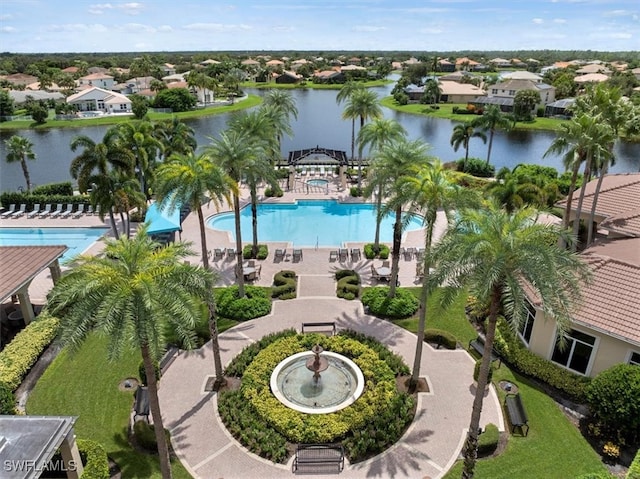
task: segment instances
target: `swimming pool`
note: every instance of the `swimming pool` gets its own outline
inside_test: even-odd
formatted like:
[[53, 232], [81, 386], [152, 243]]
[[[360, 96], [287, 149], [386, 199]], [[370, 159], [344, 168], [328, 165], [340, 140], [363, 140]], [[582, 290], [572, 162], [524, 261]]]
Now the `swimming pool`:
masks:
[[[310, 247], [314, 246], [327, 247], [341, 246], [345, 242], [373, 242], [375, 234], [375, 206], [371, 204], [354, 203], [341, 203], [334, 200], [302, 200], [295, 203], [283, 204], [258, 204], [258, 241], [271, 242], [291, 242], [297, 247]], [[230, 212], [212, 216], [207, 221], [207, 226], [214, 229], [229, 231], [235, 240], [235, 226], [234, 213]], [[241, 210], [241, 228], [243, 241], [250, 241], [252, 233], [251, 220], [251, 208], [247, 206]], [[385, 242], [392, 242], [394, 217], [390, 215], [383, 219], [380, 231], [380, 241]], [[404, 231], [421, 229], [421, 218], [415, 216]]]
[[312, 179], [307, 181], [307, 184], [312, 186], [316, 186], [325, 187], [329, 184], [328, 180], [324, 179]]
[[101, 237], [109, 230], [104, 228], [5, 228], [0, 228], [0, 246], [32, 246], [65, 245], [69, 248], [60, 260], [67, 260], [82, 253]]

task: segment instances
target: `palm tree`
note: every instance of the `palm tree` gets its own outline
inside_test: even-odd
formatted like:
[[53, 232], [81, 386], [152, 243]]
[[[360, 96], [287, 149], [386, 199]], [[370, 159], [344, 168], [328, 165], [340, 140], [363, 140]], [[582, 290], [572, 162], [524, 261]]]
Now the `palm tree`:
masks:
[[466, 167], [467, 161], [468, 161], [469, 147], [470, 140], [475, 137], [481, 138], [485, 144], [486, 142], [486, 136], [482, 131], [477, 131], [471, 122], [467, 123], [460, 123], [454, 127], [450, 143], [453, 147], [453, 148], [456, 153], [461, 145], [465, 148], [464, 166]]
[[439, 100], [440, 96], [440, 91], [439, 87], [438, 82], [432, 79], [430, 79], [425, 82], [424, 89], [423, 98], [428, 99], [429, 103], [433, 104], [437, 104]]
[[451, 170], [445, 169], [439, 160], [435, 160], [430, 164], [409, 170], [414, 173], [403, 176], [398, 183], [398, 189], [407, 202], [411, 204], [409, 212], [422, 215], [425, 229], [425, 252], [423, 262], [421, 266], [424, 275], [420, 297], [419, 319], [417, 333], [416, 351], [410, 386], [415, 387], [419, 379], [426, 322], [429, 293], [429, 276], [432, 265], [431, 258], [431, 251], [434, 239], [434, 230], [438, 211], [443, 211], [448, 218], [452, 211], [466, 205], [474, 204], [477, 196], [472, 190], [460, 187], [455, 180], [456, 173]]
[[[362, 84], [352, 81], [346, 81], [341, 88], [336, 97], [336, 103], [341, 104], [345, 101], [349, 100], [352, 95], [357, 91], [363, 90], [364, 88]], [[351, 161], [353, 164], [355, 153], [355, 122], [356, 116], [352, 116], [354, 117], [350, 117], [351, 121]]]
[[[136, 76], [140, 76], [147, 77], [152, 76], [152, 73], [156, 72], [158, 68], [153, 62], [149, 55], [144, 55], [141, 57], [137, 58], [131, 63], [130, 68], [131, 73]], [[149, 86], [147, 83], [143, 88], [148, 88]]]
[[[369, 145], [370, 151], [370, 156], [372, 159], [379, 150], [386, 144], [399, 140], [407, 134], [404, 128], [395, 120], [378, 118], [367, 124], [359, 131], [358, 138], [358, 143], [360, 150]], [[374, 242], [374, 250], [377, 254], [379, 250], [380, 225], [382, 220], [382, 203], [384, 184], [380, 184], [374, 185], [370, 182], [366, 195], [370, 196], [369, 190], [373, 191], [373, 187], [377, 187], [376, 198], [376, 226]]]
[[153, 134], [163, 145], [163, 156], [165, 160], [175, 153], [185, 155], [194, 152], [197, 147], [197, 142], [195, 138], [193, 128], [182, 121], [176, 115], [170, 119], [161, 121], [154, 123]]
[[[436, 267], [431, 284], [450, 284], [460, 288], [468, 288], [469, 293], [490, 306], [485, 342], [485, 351], [491, 351], [494, 341], [497, 321], [501, 307], [513, 328], [517, 328], [525, 316], [526, 290], [531, 290], [541, 300], [545, 313], [557, 323], [559, 337], [566, 331], [570, 324], [572, 308], [580, 298], [580, 286], [590, 277], [587, 265], [581, 262], [578, 256], [558, 246], [559, 238], [571, 243], [575, 239], [567, 230], [551, 225], [536, 223], [537, 211], [528, 207], [509, 214], [493, 203], [476, 210], [462, 210], [441, 241], [433, 249], [433, 260]], [[485, 388], [491, 363], [490, 354], [485, 354], [482, 359], [467, 438], [464, 449], [464, 466], [462, 477], [468, 479], [473, 477], [477, 454], [477, 441]], [[443, 295], [445, 302], [452, 300], [456, 293], [453, 287]]]
[[26, 183], [26, 192], [30, 194], [32, 186], [26, 160], [35, 160], [36, 156], [32, 150], [33, 146], [32, 142], [27, 138], [17, 135], [13, 135], [7, 140], [5, 140], [5, 144], [7, 151], [6, 161], [9, 163], [16, 162], [20, 162]]
[[147, 236], [146, 227], [141, 227], [132, 239], [106, 240], [105, 256], [81, 256], [76, 260], [77, 265], [61, 278], [48, 295], [48, 307], [51, 312], [61, 318], [61, 334], [63, 342], [76, 350], [94, 330], [109, 338], [109, 359], [115, 358], [125, 349], [132, 346], [140, 350], [148, 383], [149, 401], [158, 449], [162, 478], [172, 478], [169, 454], [158, 397], [158, 383], [154, 363], [159, 360], [166, 344], [166, 332], [170, 327], [175, 331], [185, 347], [193, 347], [195, 343], [194, 325], [202, 318], [203, 304], [210, 303], [215, 279], [212, 271], [182, 263], [181, 259], [191, 254], [188, 245], [181, 243], [160, 247]]
[[486, 190], [495, 200], [498, 204], [506, 209], [510, 213], [527, 205], [539, 208], [546, 207], [547, 199], [545, 190], [536, 184], [533, 179], [512, 172], [505, 168], [496, 175], [496, 181], [490, 183], [486, 186]]
[[219, 138], [212, 141], [211, 145], [207, 147], [206, 152], [211, 158], [213, 162], [219, 165], [235, 182], [236, 188], [233, 194], [233, 205], [235, 221], [236, 251], [236, 276], [238, 284], [238, 298], [243, 298], [245, 294], [244, 285], [244, 279], [242, 271], [242, 242], [239, 191], [238, 187], [248, 165], [253, 164], [264, 155], [264, 150], [261, 144], [244, 132], [231, 129], [222, 132]]
[[485, 131], [489, 131], [489, 139], [486, 164], [490, 164], [490, 158], [493, 140], [496, 129], [503, 129], [508, 131], [513, 128], [515, 121], [511, 115], [503, 114], [498, 105], [491, 105], [484, 111], [483, 115], [472, 121], [472, 125], [480, 128]]
[[187, 204], [197, 213], [200, 227], [201, 251], [201, 256], [205, 270], [209, 268], [205, 222], [202, 207], [208, 193], [218, 210], [222, 199], [230, 204], [230, 193], [235, 193], [237, 186], [233, 181], [219, 165], [213, 163], [206, 154], [197, 155], [192, 152], [184, 155], [176, 153], [157, 168], [154, 186], [157, 202], [168, 201], [171, 209]]
[[402, 234], [404, 225], [403, 220], [402, 210], [407, 201], [403, 188], [407, 176], [411, 176], [416, 169], [426, 166], [432, 161], [426, 154], [427, 145], [419, 140], [412, 141], [401, 139], [384, 145], [372, 164], [371, 172], [373, 184], [385, 184], [385, 192], [388, 197], [386, 204], [383, 209], [383, 215], [394, 211], [395, 217], [393, 235], [392, 262], [389, 297], [394, 297], [396, 292]]
[[[298, 111], [295, 100], [290, 93], [281, 90], [273, 89], [265, 96], [263, 105], [267, 107], [273, 107], [277, 113], [280, 120], [274, 123], [281, 124], [285, 127], [281, 131], [277, 131], [278, 147], [278, 156], [281, 157], [281, 141], [283, 133], [291, 134], [290, 120], [292, 116], [296, 120], [298, 116]], [[270, 114], [274, 117], [274, 112]]]
[[[349, 119], [360, 118], [360, 129], [362, 129], [367, 119], [374, 118], [378, 118], [382, 116], [382, 111], [378, 103], [378, 98], [376, 93], [364, 89], [357, 90], [349, 97], [347, 105], [343, 113], [343, 119]], [[362, 144], [358, 150], [358, 188], [361, 188], [362, 172]]]
[[101, 142], [97, 143], [92, 139], [85, 135], [81, 135], [74, 138], [69, 146], [74, 153], [79, 148], [83, 149], [81, 153], [72, 160], [70, 167], [70, 173], [72, 177], [78, 181], [78, 187], [80, 192], [86, 192], [89, 188], [91, 184], [90, 177], [95, 174], [106, 175], [110, 168], [115, 168], [125, 171], [129, 171], [133, 172], [134, 158], [132, 152], [118, 143], [118, 132], [114, 129], [110, 127], [105, 134]]

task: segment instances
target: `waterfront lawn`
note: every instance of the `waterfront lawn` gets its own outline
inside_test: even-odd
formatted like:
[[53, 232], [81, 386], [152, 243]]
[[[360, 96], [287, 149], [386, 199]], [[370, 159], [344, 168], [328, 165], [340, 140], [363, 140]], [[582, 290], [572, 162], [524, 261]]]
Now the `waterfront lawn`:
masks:
[[[27, 413], [31, 415], [62, 415], [79, 416], [74, 430], [79, 438], [96, 440], [104, 446], [109, 456], [116, 461], [122, 471], [122, 477], [133, 478], [161, 478], [159, 463], [156, 455], [144, 454], [132, 449], [127, 438], [127, 428], [133, 401], [133, 393], [120, 391], [117, 387], [123, 379], [138, 376], [138, 365], [141, 360], [140, 352], [134, 351], [126, 352], [115, 362], [107, 362], [107, 338], [96, 334], [90, 336], [77, 352], [71, 355], [64, 349], [47, 369], [30, 396], [27, 405]], [[176, 458], [173, 462], [173, 473], [175, 479], [186, 479], [192, 477]]]

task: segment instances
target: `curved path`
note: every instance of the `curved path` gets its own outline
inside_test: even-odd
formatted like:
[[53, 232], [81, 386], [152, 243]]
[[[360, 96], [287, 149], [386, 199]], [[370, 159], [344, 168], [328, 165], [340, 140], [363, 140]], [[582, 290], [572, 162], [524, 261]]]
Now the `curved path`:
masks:
[[[355, 464], [347, 464], [341, 476], [348, 478], [440, 478], [449, 469], [460, 453], [471, 413], [473, 394], [471, 388], [474, 361], [465, 350], [436, 350], [425, 343], [421, 369], [429, 384], [430, 392], [419, 394], [416, 417], [400, 441], [383, 453], [369, 460]], [[286, 465], [276, 465], [249, 452], [230, 436], [217, 414], [217, 395], [204, 390], [207, 378], [214, 374], [211, 347], [209, 343], [199, 350], [180, 353], [163, 375], [160, 391], [160, 400], [166, 427], [171, 430], [173, 447], [185, 466], [196, 479], [223, 478], [227, 479], [256, 477], [277, 479], [294, 475], [291, 471], [292, 457]], [[329, 291], [333, 280], [329, 275], [300, 275], [298, 290], [303, 295], [294, 300], [274, 301], [271, 315], [240, 324], [220, 335], [222, 360], [225, 365], [245, 346], [269, 333], [292, 327], [299, 331], [302, 322], [335, 321], [339, 328], [350, 328], [375, 337], [404, 358], [406, 364], [413, 364], [416, 336], [394, 324], [365, 314], [360, 302], [317, 296], [318, 290]], [[504, 426], [499, 402], [493, 386], [484, 401], [481, 425], [494, 422], [502, 432]], [[303, 293], [315, 291], [316, 296], [308, 296]], [[317, 476], [305, 474], [309, 479]]]

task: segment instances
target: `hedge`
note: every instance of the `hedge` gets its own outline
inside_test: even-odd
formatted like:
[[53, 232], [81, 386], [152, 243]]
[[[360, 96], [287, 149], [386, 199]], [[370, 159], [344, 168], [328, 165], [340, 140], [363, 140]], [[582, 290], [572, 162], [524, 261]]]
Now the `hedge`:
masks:
[[32, 211], [35, 204], [40, 204], [41, 208], [48, 204], [64, 204], [62, 205], [71, 204], [75, 205], [82, 204], [89, 204], [89, 197], [85, 195], [56, 195], [30, 194], [15, 192], [5, 192], [0, 195], [0, 202], [3, 206], [7, 207], [12, 204], [20, 205], [22, 204], [26, 204], [26, 211]]
[[483, 432], [479, 435], [478, 440], [478, 455], [485, 455], [492, 454], [496, 449], [498, 445], [500, 434], [497, 426], [491, 423], [485, 427]]
[[431, 343], [436, 343], [438, 347], [443, 346], [447, 349], [457, 349], [457, 342], [456, 338], [453, 334], [449, 332], [444, 330], [434, 329], [425, 329], [424, 341]]
[[363, 252], [366, 259], [373, 259], [377, 257], [383, 260], [389, 258], [390, 250], [388, 246], [384, 244], [379, 244], [379, 251], [377, 256], [374, 249], [374, 243], [364, 244]]
[[215, 293], [216, 311], [221, 317], [241, 321], [249, 320], [266, 315], [271, 312], [271, 301], [269, 297], [269, 288], [245, 285], [245, 297], [238, 299], [238, 286], [233, 286], [217, 289]]
[[297, 331], [292, 328], [269, 334], [263, 337], [259, 340], [243, 348], [239, 354], [233, 358], [225, 370], [224, 375], [231, 377], [242, 377], [245, 370], [259, 352], [266, 347], [279, 339], [296, 335]]
[[15, 414], [15, 397], [12, 390], [8, 385], [1, 381], [0, 382], [0, 415], [11, 415]]
[[71, 182], [63, 182], [59, 183], [54, 183], [42, 185], [36, 187], [32, 189], [32, 194], [37, 195], [59, 195], [70, 196], [74, 194], [73, 186]]
[[[254, 259], [262, 260], [266, 259], [268, 255], [268, 249], [267, 245], [262, 244], [258, 244], [258, 248], [257, 255]], [[247, 245], [243, 247], [243, 259], [253, 259], [252, 252], [252, 245]]]
[[495, 174], [495, 166], [491, 164], [487, 164], [485, 160], [478, 158], [472, 158], [474, 157], [466, 159], [468, 160], [461, 159], [457, 161], [457, 171], [467, 173], [477, 177], [486, 178], [492, 178]]
[[633, 461], [632, 462], [628, 470], [628, 472], [626, 476], [626, 479], [640, 479], [640, 450], [638, 450]]
[[79, 439], [77, 441], [78, 448], [84, 465], [84, 471], [81, 479], [109, 479], [110, 475], [108, 458], [105, 448], [99, 443], [91, 440]]
[[42, 314], [19, 332], [0, 354], [0, 377], [13, 392], [20, 385], [23, 379], [45, 350], [57, 335], [59, 327], [59, 319]]
[[340, 270], [335, 273], [335, 278], [337, 281], [336, 293], [338, 297], [343, 299], [352, 300], [359, 297], [360, 287], [360, 282], [361, 282], [359, 274], [353, 270]]
[[391, 351], [383, 344], [376, 339], [359, 332], [349, 329], [343, 329], [338, 334], [355, 340], [366, 345], [377, 353], [381, 360], [385, 361], [392, 370], [396, 376], [407, 375], [411, 372], [408, 366], [404, 362], [403, 358], [399, 355]]
[[290, 270], [282, 270], [274, 275], [274, 285], [271, 290], [271, 297], [284, 300], [288, 299], [292, 299], [296, 297], [297, 285], [297, 277], [295, 272]]
[[369, 313], [382, 318], [400, 319], [409, 317], [416, 313], [419, 307], [419, 300], [408, 290], [401, 288], [397, 288], [395, 297], [391, 298], [388, 297], [389, 287], [370, 287], [364, 289], [361, 300], [364, 306], [368, 308]]

